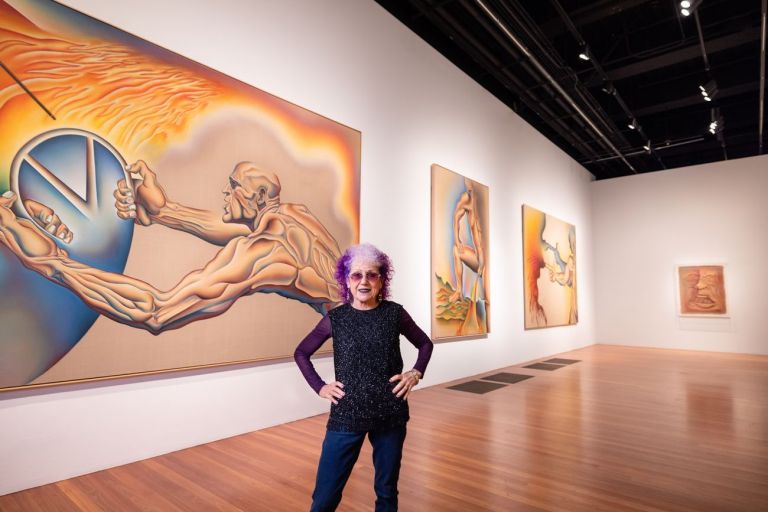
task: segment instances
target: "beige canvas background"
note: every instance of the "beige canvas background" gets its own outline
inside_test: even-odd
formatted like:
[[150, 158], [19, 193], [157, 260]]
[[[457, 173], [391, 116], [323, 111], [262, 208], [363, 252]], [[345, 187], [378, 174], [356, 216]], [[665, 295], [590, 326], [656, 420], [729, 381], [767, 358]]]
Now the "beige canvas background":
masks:
[[[255, 294], [240, 299], [223, 315], [190, 324], [180, 329], [156, 335], [100, 317], [75, 347], [53, 367], [35, 380], [34, 384], [244, 361], [289, 357], [298, 343], [322, 317], [307, 305], [273, 294]], [[342, 218], [335, 207], [340, 178], [330, 163], [297, 152], [265, 118], [234, 110], [210, 116], [198, 125], [187, 142], [170, 150], [157, 162], [148, 162], [172, 200], [189, 206], [222, 212], [223, 196], [222, 191], [233, 168], [239, 161], [251, 161], [278, 174], [282, 187], [281, 202], [305, 204], [334, 236], [342, 249], [356, 241], [357, 229]], [[147, 281], [162, 290], [171, 288], [188, 272], [201, 268], [220, 248], [182, 232], [155, 225], [136, 228], [132, 247], [124, 274]], [[359, 141], [359, 132], [348, 129], [352, 137]], [[327, 342], [322, 351], [330, 350]]]
[[[523, 257], [524, 305], [525, 329], [550, 327], [575, 324], [570, 317], [571, 306], [578, 310], [577, 296], [578, 262], [575, 252], [576, 244], [574, 239], [574, 254], [571, 253], [569, 235], [574, 226], [553, 216], [527, 205], [523, 205]], [[562, 285], [550, 279], [550, 271], [546, 268], [541, 268], [536, 283], [538, 294], [538, 302], [546, 316], [546, 324], [539, 324], [529, 308], [529, 302], [534, 291], [529, 289], [527, 276], [532, 274], [535, 270], [527, 267], [540, 258], [545, 266], [556, 267], [556, 260], [551, 250], [545, 250], [542, 244], [538, 243], [539, 237], [538, 233], [528, 232], [538, 226], [537, 222], [531, 222], [536, 218], [543, 219], [545, 226], [540, 239], [557, 248], [562, 259], [566, 261], [572, 256], [575, 264], [572, 287]]]
[[[461, 325], [461, 321], [438, 319], [436, 315], [437, 300], [436, 295], [436, 274], [455, 285], [453, 269], [453, 221], [457, 198], [456, 190], [464, 190], [464, 176], [434, 163], [431, 167], [432, 206], [431, 221], [432, 246], [431, 251], [431, 318], [432, 338], [436, 340], [462, 338], [470, 336], [481, 336], [490, 332], [490, 315], [489, 313], [485, 332], [471, 332], [457, 333]], [[483, 236], [482, 242], [486, 263], [486, 273], [490, 272], [489, 257], [490, 259], [489, 187], [471, 179], [474, 185], [475, 201], [477, 208], [475, 213]], [[464, 270], [464, 284], [474, 282], [476, 274], [465, 265]], [[468, 220], [466, 217], [461, 220], [463, 237]], [[490, 304], [490, 290], [485, 290], [485, 300]], [[486, 282], [490, 282], [489, 274]]]

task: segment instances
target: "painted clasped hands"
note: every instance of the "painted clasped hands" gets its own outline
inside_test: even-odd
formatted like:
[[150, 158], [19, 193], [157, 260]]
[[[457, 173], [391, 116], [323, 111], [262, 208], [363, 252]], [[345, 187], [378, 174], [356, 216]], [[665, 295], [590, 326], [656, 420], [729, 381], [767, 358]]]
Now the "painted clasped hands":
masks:
[[144, 161], [139, 160], [125, 168], [132, 178], [132, 183], [127, 183], [125, 179], [118, 180], [116, 189], [113, 194], [116, 200], [115, 205], [118, 216], [123, 219], [134, 219], [136, 223], [147, 226], [153, 223], [153, 216], [158, 214], [166, 205], [168, 201], [164, 189], [157, 180], [157, 176]]

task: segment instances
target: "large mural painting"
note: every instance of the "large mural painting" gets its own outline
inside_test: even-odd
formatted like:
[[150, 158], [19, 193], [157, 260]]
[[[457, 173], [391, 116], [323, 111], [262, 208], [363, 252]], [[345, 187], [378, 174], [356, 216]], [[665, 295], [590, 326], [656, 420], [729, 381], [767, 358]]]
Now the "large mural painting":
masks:
[[484, 335], [490, 331], [489, 246], [489, 187], [435, 164], [431, 169], [432, 204], [431, 223], [432, 248], [431, 253], [432, 289], [432, 339], [440, 339]]
[[0, 385], [2, 389], [285, 357], [291, 354], [301, 337], [340, 299], [332, 272], [340, 250], [359, 239], [360, 133], [56, 3], [42, 0], [0, 0], [0, 325]]
[[578, 320], [578, 310], [576, 290], [576, 239], [575, 226], [527, 205], [523, 205], [523, 255], [524, 277], [524, 299], [525, 307], [524, 318], [525, 328], [528, 329], [577, 324]]

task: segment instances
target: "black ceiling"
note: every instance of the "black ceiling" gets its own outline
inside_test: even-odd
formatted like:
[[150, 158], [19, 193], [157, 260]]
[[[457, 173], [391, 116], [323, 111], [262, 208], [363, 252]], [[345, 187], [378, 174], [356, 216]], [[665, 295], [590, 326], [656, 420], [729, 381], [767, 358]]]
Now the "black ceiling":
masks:
[[[376, 0], [381, 5], [600, 179], [762, 154], [760, 141], [761, 85], [761, 19], [766, 0], [695, 0], [693, 14], [683, 17], [679, 0]], [[714, 80], [718, 91], [707, 103], [698, 87]], [[583, 61], [577, 55], [586, 47], [591, 60]], [[709, 132], [712, 119], [720, 121], [714, 135]], [[632, 119], [636, 119], [636, 130], [628, 127]]]

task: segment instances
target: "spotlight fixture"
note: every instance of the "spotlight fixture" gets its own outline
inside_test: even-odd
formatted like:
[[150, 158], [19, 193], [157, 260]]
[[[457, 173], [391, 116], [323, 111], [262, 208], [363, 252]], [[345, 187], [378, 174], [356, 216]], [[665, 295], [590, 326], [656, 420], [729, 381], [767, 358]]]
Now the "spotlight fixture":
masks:
[[638, 122], [634, 119], [631, 119], [627, 126], [628, 126], [628, 128], [632, 130], [636, 130], [638, 126], [637, 123]]
[[705, 101], [711, 101], [718, 94], [719, 90], [715, 81], [716, 80], [710, 80], [705, 84], [699, 86], [700, 91], [702, 96]]
[[589, 47], [586, 43], [582, 41], [579, 46], [580, 47], [578, 56], [580, 60], [586, 61], [590, 61], [592, 56], [591, 57], [591, 52]]
[[724, 119], [720, 112], [720, 108], [713, 108], [710, 112], [710, 121], [708, 130], [710, 134], [720, 136], [724, 128]]
[[680, 13], [685, 17], [689, 17], [700, 4], [702, 0], [682, 0], [680, 3]]
[[648, 140], [644, 146], [643, 144], [643, 148], [646, 152], [650, 153], [652, 148], [650, 139]]
[[601, 90], [605, 93], [609, 95], [614, 95], [616, 94], [616, 90], [614, 86], [611, 82], [605, 82]]

